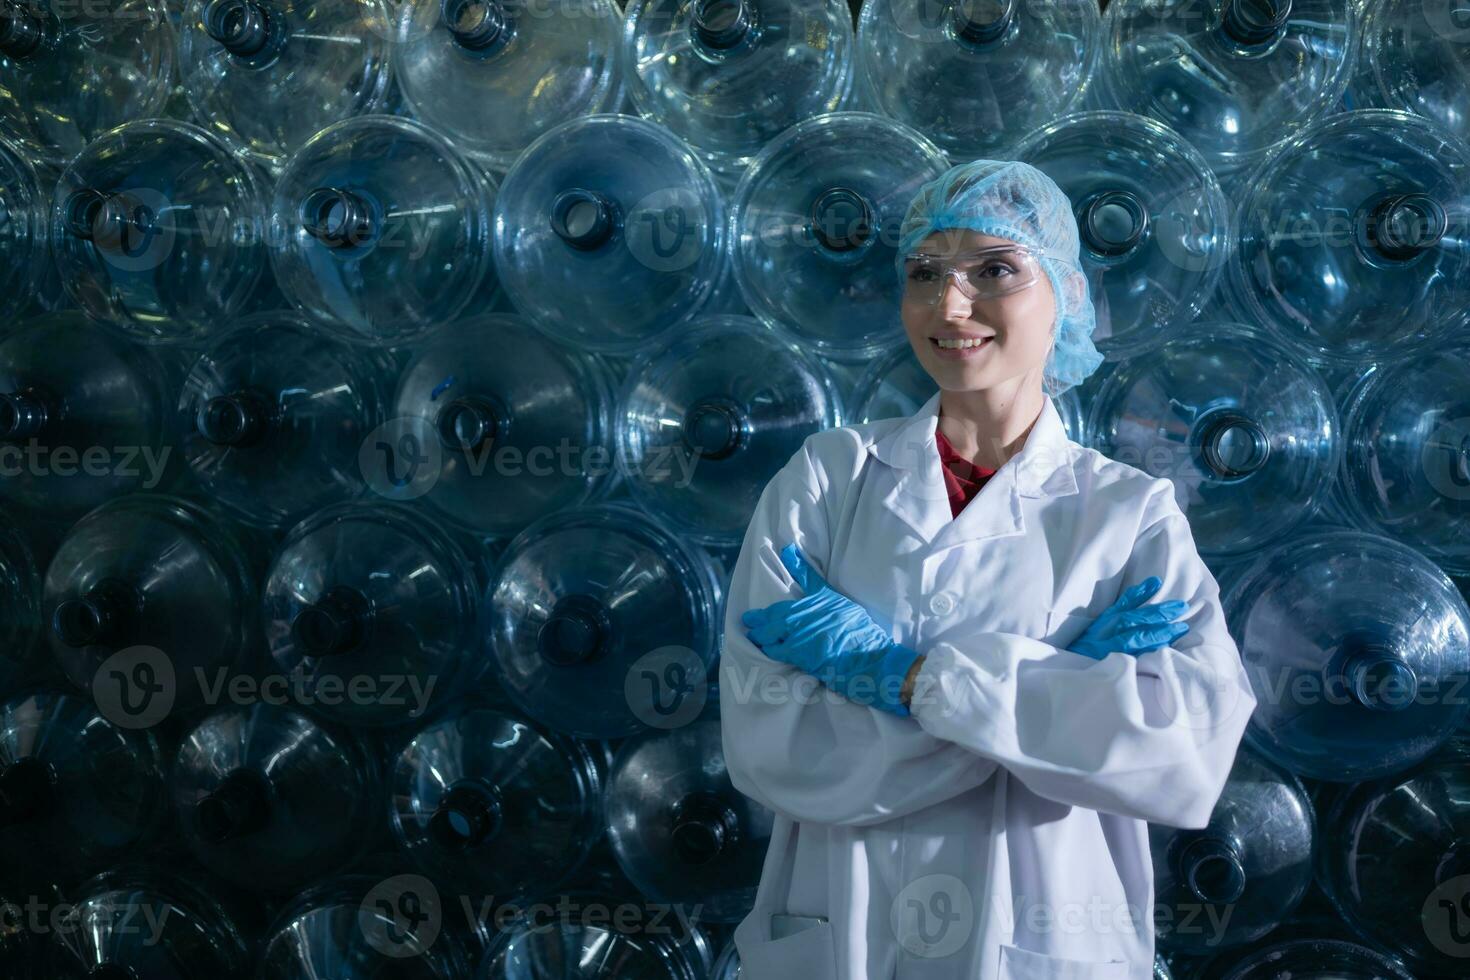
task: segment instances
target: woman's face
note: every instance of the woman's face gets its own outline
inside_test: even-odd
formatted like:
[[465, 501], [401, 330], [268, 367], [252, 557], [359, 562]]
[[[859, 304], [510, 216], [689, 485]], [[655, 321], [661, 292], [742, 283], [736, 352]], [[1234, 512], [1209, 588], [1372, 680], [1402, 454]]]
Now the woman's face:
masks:
[[[901, 316], [907, 336], [921, 364], [943, 390], [976, 390], [990, 388], [1007, 381], [1024, 378], [1033, 371], [1039, 382], [1050, 351], [1056, 308], [1052, 287], [1044, 272], [1033, 285], [1001, 296], [967, 298], [952, 278], [945, 277], [937, 304], [915, 292], [912, 269], [905, 269]], [[968, 230], [942, 230], [927, 237], [914, 250], [950, 258], [976, 250], [1016, 244], [1008, 240]], [[967, 351], [941, 351], [936, 338], [990, 338], [981, 347]], [[1003, 280], [1009, 269], [1001, 263], [982, 273]]]

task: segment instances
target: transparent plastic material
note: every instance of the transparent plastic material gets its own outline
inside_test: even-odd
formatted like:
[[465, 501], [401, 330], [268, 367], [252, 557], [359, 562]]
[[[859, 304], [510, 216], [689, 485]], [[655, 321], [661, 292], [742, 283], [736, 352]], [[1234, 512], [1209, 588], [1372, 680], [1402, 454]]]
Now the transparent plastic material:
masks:
[[669, 345], [638, 360], [631, 367], [619, 401], [623, 418], [618, 430], [618, 465], [631, 495], [643, 508], [667, 521], [682, 536], [708, 545], [735, 544], [742, 538], [763, 488], [812, 433], [841, 424], [841, 398], [827, 367], [791, 335], [767, 327], [749, 317], [713, 316], [700, 319]]
[[1441, 0], [1381, 0], [1366, 6], [1364, 33], [1365, 81], [1376, 83], [1371, 94], [1373, 105], [1401, 109], [1434, 121], [1462, 138], [1470, 141], [1470, 21], [1466, 21], [1464, 7]]
[[764, 147], [736, 186], [732, 207], [734, 270], [742, 297], [756, 315], [772, 327], [790, 329], [814, 352], [849, 359], [867, 359], [903, 339], [895, 318], [902, 284], [892, 274], [899, 224], [910, 200], [925, 181], [935, 178], [949, 166], [941, 150], [915, 130], [872, 113], [842, 112], [820, 115], [787, 130]]
[[317, 509], [361, 494], [367, 485], [359, 459], [369, 435], [382, 423], [392, 365], [385, 356], [327, 337], [295, 313], [270, 313], [247, 318], [208, 347], [188, 371], [177, 406], [181, 448], [200, 485], [239, 521], [277, 529]]
[[166, 120], [145, 120], [126, 124], [97, 138], [66, 167], [55, 190], [51, 221], [52, 245], [65, 287], [79, 305], [96, 318], [118, 324], [147, 342], [200, 341], [239, 314], [260, 284], [267, 265], [263, 228], [263, 201], [258, 174], [215, 136], [194, 125]]
[[1100, 44], [1101, 18], [1095, 0], [1050, 0], [1040, 3], [1017, 0], [929, 5], [913, 0], [865, 0], [858, 19], [859, 82], [866, 105], [925, 134], [957, 162], [981, 157], [1011, 158], [1016, 144], [1033, 130], [1077, 108], [1091, 84]]
[[103, 133], [127, 122], [159, 115], [167, 97], [174, 64], [174, 36], [162, 0], [89, 0], [88, 4], [59, 0], [5, 0], [0, 38], [0, 73], [6, 81], [0, 87], [0, 133], [25, 145], [33, 154], [51, 164], [62, 165]]
[[[920, 249], [905, 255], [905, 299], [936, 307], [952, 283], [965, 298], [974, 302], [996, 299], [1031, 287], [1046, 279], [1040, 263], [1044, 253], [1026, 246], [1007, 244], [943, 254]], [[997, 276], [990, 274], [999, 271], [1006, 275]]]
[[94, 873], [154, 842], [164, 815], [164, 761], [159, 745], [151, 732], [120, 727], [103, 716], [89, 697], [43, 691], [14, 696], [0, 705], [0, 820], [6, 831], [0, 838], [0, 854], [7, 876], [31, 887], [60, 878], [68, 880]]
[[[1166, 913], [1159, 918], [1158, 945], [1174, 952], [1201, 955], [1258, 943], [1291, 915], [1312, 886], [1317, 841], [1314, 806], [1304, 787], [1295, 776], [1251, 751], [1242, 749], [1235, 757], [1228, 780], [1205, 828], [1184, 830], [1151, 823], [1149, 835], [1157, 904]], [[1211, 922], [1211, 928], [1197, 928], [1197, 923]]]
[[1279, 943], [1265, 942], [1259, 950], [1244, 958], [1223, 976], [1221, 980], [1278, 980], [1284, 976], [1297, 980], [1413, 980], [1413, 976], [1399, 964], [1377, 951], [1359, 943], [1337, 939], [1303, 938]]
[[7, 473], [0, 481], [0, 500], [22, 513], [75, 517], [125, 492], [165, 488], [178, 467], [171, 463], [176, 433], [167, 404], [172, 386], [169, 372], [148, 350], [77, 312], [42, 315], [11, 326], [0, 338], [0, 449], [5, 455]]
[[1288, 141], [1251, 176], [1237, 216], [1239, 241], [1229, 266], [1232, 302], [1259, 323], [1312, 358], [1344, 368], [1382, 357], [1409, 356], [1438, 342], [1470, 321], [1470, 246], [1463, 229], [1470, 208], [1470, 147], [1429, 121], [1389, 110], [1363, 110], [1330, 117]]
[[586, 743], [544, 730], [516, 715], [486, 708], [467, 710], [419, 731], [392, 762], [392, 832], [402, 848], [418, 865], [477, 894], [508, 901], [528, 890], [537, 894], [556, 887], [581, 864], [600, 831], [603, 777]]
[[470, 975], [473, 960], [470, 948], [454, 924], [465, 918], [456, 896], [443, 895], [421, 874], [406, 872], [390, 875], [355, 873], [328, 880], [310, 889], [276, 915], [260, 945], [257, 976], [263, 980], [301, 980], [341, 977], [381, 977], [396, 980], [459, 980]]
[[714, 971], [711, 975], [711, 980], [739, 980], [741, 969], [740, 959], [737, 947], [732, 937], [727, 943], [715, 964]]
[[51, 193], [57, 177], [53, 169], [44, 165], [38, 167], [27, 149], [17, 143], [0, 138], [0, 319], [9, 320], [34, 301], [45, 278], [51, 271], [49, 232]]
[[623, 54], [629, 94], [639, 113], [664, 125], [690, 143], [713, 169], [734, 177], [769, 140], [806, 118], [846, 107], [854, 87], [854, 37], [851, 11], [844, 0], [630, 0], [625, 9]]
[[40, 629], [40, 573], [35, 555], [22, 529], [7, 516], [0, 516], [0, 690], [16, 691], [42, 663], [37, 646]]
[[550, 339], [522, 318], [511, 314], [490, 314], [442, 326], [414, 348], [413, 357], [399, 377], [391, 427], [411, 436], [426, 458], [407, 488], [459, 527], [497, 536], [513, 534], [553, 511], [587, 503], [603, 495], [614, 480], [612, 371], [602, 359]]
[[331, 125], [310, 139], [287, 161], [272, 197], [270, 223], [271, 259], [281, 291], [314, 320], [355, 340], [393, 345], [414, 341], [435, 325], [453, 320], [480, 291], [495, 287], [489, 247], [490, 223], [496, 195], [495, 182], [442, 136], [411, 119], [371, 114]]
[[494, 255], [499, 277], [515, 308], [539, 328], [579, 349], [626, 356], [663, 343], [666, 333], [702, 313], [729, 272], [729, 238], [725, 200], [709, 170], [683, 141], [661, 125], [630, 115], [602, 114], [569, 121], [540, 136], [518, 159], [504, 179], [495, 214]]
[[1470, 576], [1470, 402], [1470, 350], [1458, 345], [1410, 358], [1367, 367], [1349, 394], [1344, 411], [1344, 434], [1353, 451], [1346, 455], [1342, 472], [1343, 497], [1350, 517], [1359, 527], [1389, 535], [1427, 555], [1453, 576]]
[[1335, 783], [1384, 777], [1406, 769], [1430, 755], [1465, 721], [1470, 702], [1445, 693], [1460, 689], [1470, 678], [1470, 608], [1446, 574], [1422, 555], [1387, 538], [1351, 530], [1309, 528], [1290, 537], [1233, 572], [1222, 602], [1253, 691], [1286, 693], [1261, 698], [1244, 736], [1250, 745], [1300, 775]]
[[1176, 133], [1157, 121], [1129, 113], [1091, 112], [1060, 119], [1031, 135], [1016, 150], [1016, 155], [1050, 175], [1073, 204], [1081, 242], [1080, 257], [1089, 281], [1097, 325], [1093, 338], [1099, 350], [1117, 359], [1193, 320], [1213, 292], [1224, 270], [1230, 242], [1230, 206], [1204, 157]]
[[1470, 870], [1470, 845], [1464, 829], [1470, 816], [1470, 742], [1462, 733], [1449, 741], [1439, 752], [1401, 777], [1360, 784], [1344, 791], [1325, 817], [1320, 865], [1322, 886], [1345, 921], [1366, 937], [1402, 955], [1420, 976], [1452, 976], [1463, 970], [1463, 936], [1454, 929], [1458, 919], [1447, 913], [1458, 907]]
[[116, 722], [146, 727], [167, 719], [173, 712], [204, 703], [208, 693], [255, 654], [258, 641], [256, 575], [247, 546], [231, 525], [194, 502], [166, 495], [136, 494], [114, 499], [87, 514], [64, 536], [44, 577], [43, 614], [52, 654], [76, 686], [93, 694], [101, 708]]
[[[673, 914], [665, 904], [641, 903], [634, 898], [574, 889], [558, 895], [555, 903], [527, 908], [507, 923], [493, 939], [475, 975], [476, 980], [520, 980], [525, 977], [556, 976], [564, 980], [599, 980], [607, 974], [608, 964], [615, 964], [618, 980], [690, 980], [708, 975], [714, 958], [707, 935], [691, 918], [692, 913]], [[615, 914], [587, 914], [592, 909], [610, 909]]]
[[1107, 456], [1171, 480], [1200, 553], [1216, 557], [1241, 555], [1274, 543], [1312, 516], [1328, 496], [1345, 450], [1333, 395], [1325, 380], [1307, 363], [1262, 330], [1245, 324], [1194, 324], [1187, 337], [1156, 344], [1116, 366], [1092, 400], [1088, 428], [1093, 446]]
[[136, 977], [151, 980], [193, 980], [200, 977], [236, 977], [249, 952], [246, 936], [220, 903], [176, 874], [132, 867], [99, 875], [81, 884], [70, 906], [72, 927], [48, 933], [47, 977], [90, 978]]
[[1217, 173], [1249, 167], [1260, 161], [1275, 145], [1329, 112], [1338, 102], [1351, 76], [1361, 22], [1357, 0], [1112, 0], [1103, 16], [1106, 38], [1100, 76], [1110, 106], [1149, 116], [1171, 127], [1205, 156]]
[[212, 129], [272, 168], [278, 168], [289, 154], [324, 127], [345, 118], [383, 110], [390, 96], [389, 58], [392, 41], [391, 9], [383, 0], [189, 0], [180, 17], [178, 51], [180, 76], [193, 109]]
[[[554, 514], [527, 528], [508, 545], [485, 601], [487, 640], [501, 687], [518, 708], [546, 727], [583, 738], [621, 738], [655, 725], [665, 727], [698, 717], [717, 653], [718, 611], [722, 592], [711, 558], [699, 547], [625, 504], [603, 504]], [[682, 679], [678, 690], [668, 690], [664, 679]]]
[[322, 717], [352, 725], [379, 726], [412, 722], [463, 684], [472, 683], [479, 668], [474, 571], [458, 542], [426, 515], [396, 504], [351, 503], [330, 506], [293, 527], [272, 561], [261, 591], [266, 640], [278, 670], [300, 681], [314, 711]]
[[508, 0], [415, 0], [400, 5], [393, 61], [397, 82], [413, 115], [450, 136], [458, 148], [499, 171], [507, 170], [525, 147], [553, 126], [582, 115], [618, 111], [624, 100], [621, 55], [622, 13], [615, 0], [570, 0], [537, 7]]
[[171, 771], [170, 794], [180, 834], [192, 853], [209, 871], [242, 888], [267, 894], [295, 896], [303, 886], [343, 863], [368, 840], [382, 810], [375, 760], [368, 757], [368, 748], [348, 734], [321, 725], [296, 710], [267, 704], [225, 707], [205, 717], [183, 736]]
[[609, 842], [621, 868], [642, 894], [653, 901], [699, 907], [701, 920], [734, 924], [749, 913], [754, 904], [763, 858], [770, 840], [773, 815], [734, 788], [724, 764], [719, 715], [711, 713], [693, 725], [634, 737], [621, 745], [610, 774], [606, 794], [606, 822]]

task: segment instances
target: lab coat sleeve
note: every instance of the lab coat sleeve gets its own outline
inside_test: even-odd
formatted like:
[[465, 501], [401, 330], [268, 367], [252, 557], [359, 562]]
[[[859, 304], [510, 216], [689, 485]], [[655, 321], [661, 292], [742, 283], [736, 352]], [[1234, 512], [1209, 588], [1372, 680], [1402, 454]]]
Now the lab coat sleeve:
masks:
[[764, 489], [746, 533], [730, 584], [723, 629], [719, 695], [724, 759], [734, 787], [760, 804], [795, 821], [834, 825], [871, 825], [891, 820], [947, 800], [985, 782], [999, 766], [959, 745], [925, 732], [912, 720], [843, 699], [801, 669], [767, 657], [746, 635], [741, 613], [804, 594], [779, 559], [778, 551], [793, 540], [823, 576], [829, 575], [832, 546], [828, 516], [832, 489], [849, 485], [836, 474], [825, 474], [815, 460], [808, 440]]
[[1223, 789], [1255, 701], [1235, 643], [1227, 630], [1216, 581], [1198, 555], [1189, 526], [1166, 479], [1156, 479], [1115, 595], [1155, 574], [1163, 585], [1148, 602], [1185, 599], [1190, 609], [1179, 619], [1191, 628], [1171, 645], [1138, 655], [1115, 652], [1098, 661], [1027, 636], [997, 632], [932, 645], [916, 680], [911, 714], [925, 730], [997, 761], [1034, 793], [1056, 801], [1175, 827], [1204, 828]]

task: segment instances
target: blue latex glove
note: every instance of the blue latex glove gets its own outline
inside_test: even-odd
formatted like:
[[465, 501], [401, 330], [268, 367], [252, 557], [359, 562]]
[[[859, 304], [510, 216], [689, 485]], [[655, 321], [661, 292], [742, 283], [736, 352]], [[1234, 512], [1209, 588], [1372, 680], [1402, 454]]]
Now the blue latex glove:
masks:
[[1157, 592], [1163, 582], [1156, 576], [1151, 576], [1123, 593], [1112, 605], [1108, 607], [1068, 649], [1100, 661], [1113, 651], [1136, 655], [1166, 646], [1189, 631], [1188, 624], [1171, 622], [1188, 609], [1188, 604], [1180, 599], [1142, 606], [1142, 601]]
[[894, 641], [860, 605], [831, 587], [793, 543], [781, 549], [780, 560], [807, 595], [797, 599], [782, 600], [765, 607], [747, 610], [741, 616], [748, 637], [770, 658], [789, 663], [811, 674], [849, 700], [905, 717], [911, 712], [898, 698], [902, 684], [919, 652]]

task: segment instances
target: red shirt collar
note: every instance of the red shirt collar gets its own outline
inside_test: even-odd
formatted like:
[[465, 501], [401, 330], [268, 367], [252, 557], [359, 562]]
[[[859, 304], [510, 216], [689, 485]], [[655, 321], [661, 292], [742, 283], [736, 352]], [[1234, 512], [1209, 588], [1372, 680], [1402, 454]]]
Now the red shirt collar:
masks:
[[979, 491], [990, 477], [995, 473], [996, 469], [977, 466], [957, 452], [936, 426], [935, 436], [948, 498], [951, 505], [952, 516], [957, 516], [963, 508]]

